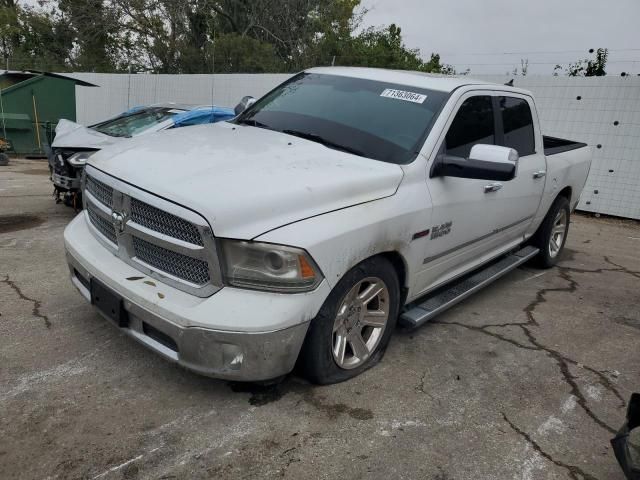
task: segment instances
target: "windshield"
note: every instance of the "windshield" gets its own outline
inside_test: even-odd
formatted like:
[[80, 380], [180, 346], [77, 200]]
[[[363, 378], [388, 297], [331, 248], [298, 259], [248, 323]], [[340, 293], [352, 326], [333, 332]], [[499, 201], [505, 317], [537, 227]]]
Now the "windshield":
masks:
[[263, 97], [237, 118], [237, 123], [279, 131], [321, 143], [328, 147], [346, 151], [369, 158], [394, 163], [408, 163], [414, 159], [428, 134], [436, 114], [447, 97], [448, 93], [370, 80], [314, 73], [303, 73], [294, 77]]
[[118, 117], [92, 126], [92, 128], [107, 135], [119, 137], [129, 137], [137, 135], [149, 129], [154, 126], [167, 120], [178, 114], [185, 110], [165, 107], [152, 107], [136, 111], [132, 113], [124, 114]]

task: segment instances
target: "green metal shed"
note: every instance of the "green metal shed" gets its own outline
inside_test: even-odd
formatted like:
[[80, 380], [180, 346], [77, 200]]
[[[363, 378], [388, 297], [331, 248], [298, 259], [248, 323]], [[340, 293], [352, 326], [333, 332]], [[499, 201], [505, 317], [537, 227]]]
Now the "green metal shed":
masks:
[[75, 89], [76, 85], [92, 87], [97, 85], [54, 73], [35, 71], [6, 71], [0, 75], [0, 135], [10, 141], [14, 152], [24, 155], [42, 155], [52, 139], [53, 132], [58, 121], [62, 118], [76, 121], [76, 102]]

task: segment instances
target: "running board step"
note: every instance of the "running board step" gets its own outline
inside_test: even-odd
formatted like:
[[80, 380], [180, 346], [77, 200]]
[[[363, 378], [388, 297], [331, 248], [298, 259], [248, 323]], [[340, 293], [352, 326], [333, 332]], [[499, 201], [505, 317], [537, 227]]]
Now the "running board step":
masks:
[[527, 246], [516, 252], [506, 256], [473, 273], [437, 290], [433, 293], [415, 303], [399, 317], [400, 325], [406, 328], [415, 328], [426, 322], [504, 275], [538, 254], [539, 249], [532, 246]]

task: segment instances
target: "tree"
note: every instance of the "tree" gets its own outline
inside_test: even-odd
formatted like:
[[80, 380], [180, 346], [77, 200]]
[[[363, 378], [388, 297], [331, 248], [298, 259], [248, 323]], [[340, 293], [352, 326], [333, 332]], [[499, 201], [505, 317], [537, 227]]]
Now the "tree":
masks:
[[0, 55], [6, 59], [13, 55], [20, 42], [20, 27], [18, 23], [18, 7], [16, 4], [15, 0], [0, 0]]
[[12, 51], [11, 60], [12, 68], [20, 69], [67, 70], [71, 68], [70, 58], [72, 54], [74, 37], [73, 32], [65, 16], [58, 8], [54, 6], [44, 10], [31, 7], [17, 7], [17, 24], [20, 31]]
[[30, 5], [21, 6], [13, 0], [4, 0], [4, 4], [0, 6], [0, 47], [7, 61], [11, 60], [11, 68], [54, 70], [80, 70], [113, 71], [116, 54], [116, 46], [109, 31], [118, 31], [106, 10], [102, 0], [40, 0], [36, 6]]
[[263, 73], [283, 71], [285, 66], [281, 59], [276, 55], [274, 46], [272, 44], [260, 41], [246, 36], [242, 37], [236, 33], [224, 34], [216, 38], [215, 43], [215, 73], [222, 73], [246, 72], [259, 73]]
[[424, 61], [418, 49], [411, 49], [404, 44], [400, 28], [394, 24], [381, 28], [359, 29], [365, 11], [360, 6], [360, 0], [41, 0], [34, 4], [32, 0], [24, 7], [18, 6], [15, 0], [0, 0], [0, 48], [5, 57], [12, 57], [14, 66], [46, 69], [112, 72], [133, 70], [160, 73], [262, 72], [292, 72], [316, 65], [339, 64], [453, 73], [452, 67], [443, 65], [438, 54], [433, 54]]
[[298, 70], [315, 63], [315, 59], [327, 54], [326, 45], [335, 45], [349, 38], [356, 27], [362, 14], [355, 11], [360, 0], [283, 0], [275, 1], [223, 0], [217, 3], [216, 14], [216, 23], [218, 30], [224, 33], [235, 33], [242, 37], [248, 36], [265, 43], [273, 45], [275, 53], [290, 71]]
[[[227, 56], [231, 50], [248, 54], [257, 60], [257, 55], [264, 55], [264, 45], [271, 45], [269, 61], [254, 61], [240, 62], [248, 68], [257, 68], [259, 72], [277, 65], [281, 72], [299, 69], [306, 65], [317, 41], [325, 36], [344, 31], [349, 33], [355, 7], [359, 4], [359, 0], [266, 0], [262, 1], [240, 0], [185, 0], [178, 2], [174, 0], [108, 0], [114, 7], [125, 31], [132, 32], [126, 54], [131, 62], [139, 64], [147, 63], [147, 69], [157, 72], [176, 73], [202, 73], [211, 71], [212, 57], [220, 46]], [[256, 52], [247, 49], [252, 45], [259, 46]], [[234, 39], [237, 45], [230, 45], [230, 39]]]
[[61, 12], [67, 20], [74, 39], [74, 50], [69, 60], [73, 69], [84, 71], [112, 72], [116, 67], [118, 55], [117, 50], [117, 43], [113, 32], [118, 32], [118, 24], [112, 13], [112, 8], [102, 0], [58, 0], [58, 6]]
[[376, 67], [440, 73], [453, 73], [451, 67], [442, 65], [438, 54], [432, 53], [428, 61], [422, 60], [419, 49], [408, 48], [402, 41], [401, 28], [392, 23], [387, 27], [378, 29], [371, 27], [354, 36], [349, 35], [341, 38], [328, 38], [320, 42], [318, 48], [321, 53], [317, 56], [326, 63], [329, 58], [335, 58], [335, 64], [340, 65]]
[[[595, 59], [586, 59], [580, 60], [574, 64], [570, 64], [566, 71], [568, 76], [584, 76], [588, 77], [593, 76], [606, 76], [606, 64], [608, 56], [608, 49], [599, 47], [595, 53]], [[594, 50], [590, 48], [589, 53], [593, 54]]]

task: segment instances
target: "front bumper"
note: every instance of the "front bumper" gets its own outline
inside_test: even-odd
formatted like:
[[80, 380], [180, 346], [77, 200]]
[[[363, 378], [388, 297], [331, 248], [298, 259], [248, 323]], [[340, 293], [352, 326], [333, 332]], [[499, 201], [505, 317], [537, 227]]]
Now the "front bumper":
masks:
[[81, 178], [79, 175], [77, 178], [73, 177], [69, 177], [58, 174], [54, 172], [52, 175], [52, 180], [55, 186], [63, 190], [74, 190], [79, 191], [81, 187]]
[[329, 290], [326, 280], [315, 290], [306, 294], [273, 294], [225, 287], [210, 297], [199, 298], [145, 277], [140, 272], [113, 255], [95, 239], [89, 230], [84, 214], [79, 214], [65, 230], [65, 244], [72, 282], [87, 301], [91, 301], [90, 281], [94, 277], [123, 299], [123, 306], [128, 321], [119, 330], [171, 361], [197, 373], [216, 378], [243, 381], [269, 380], [288, 373], [293, 369], [306, 334], [310, 320], [316, 315]]

